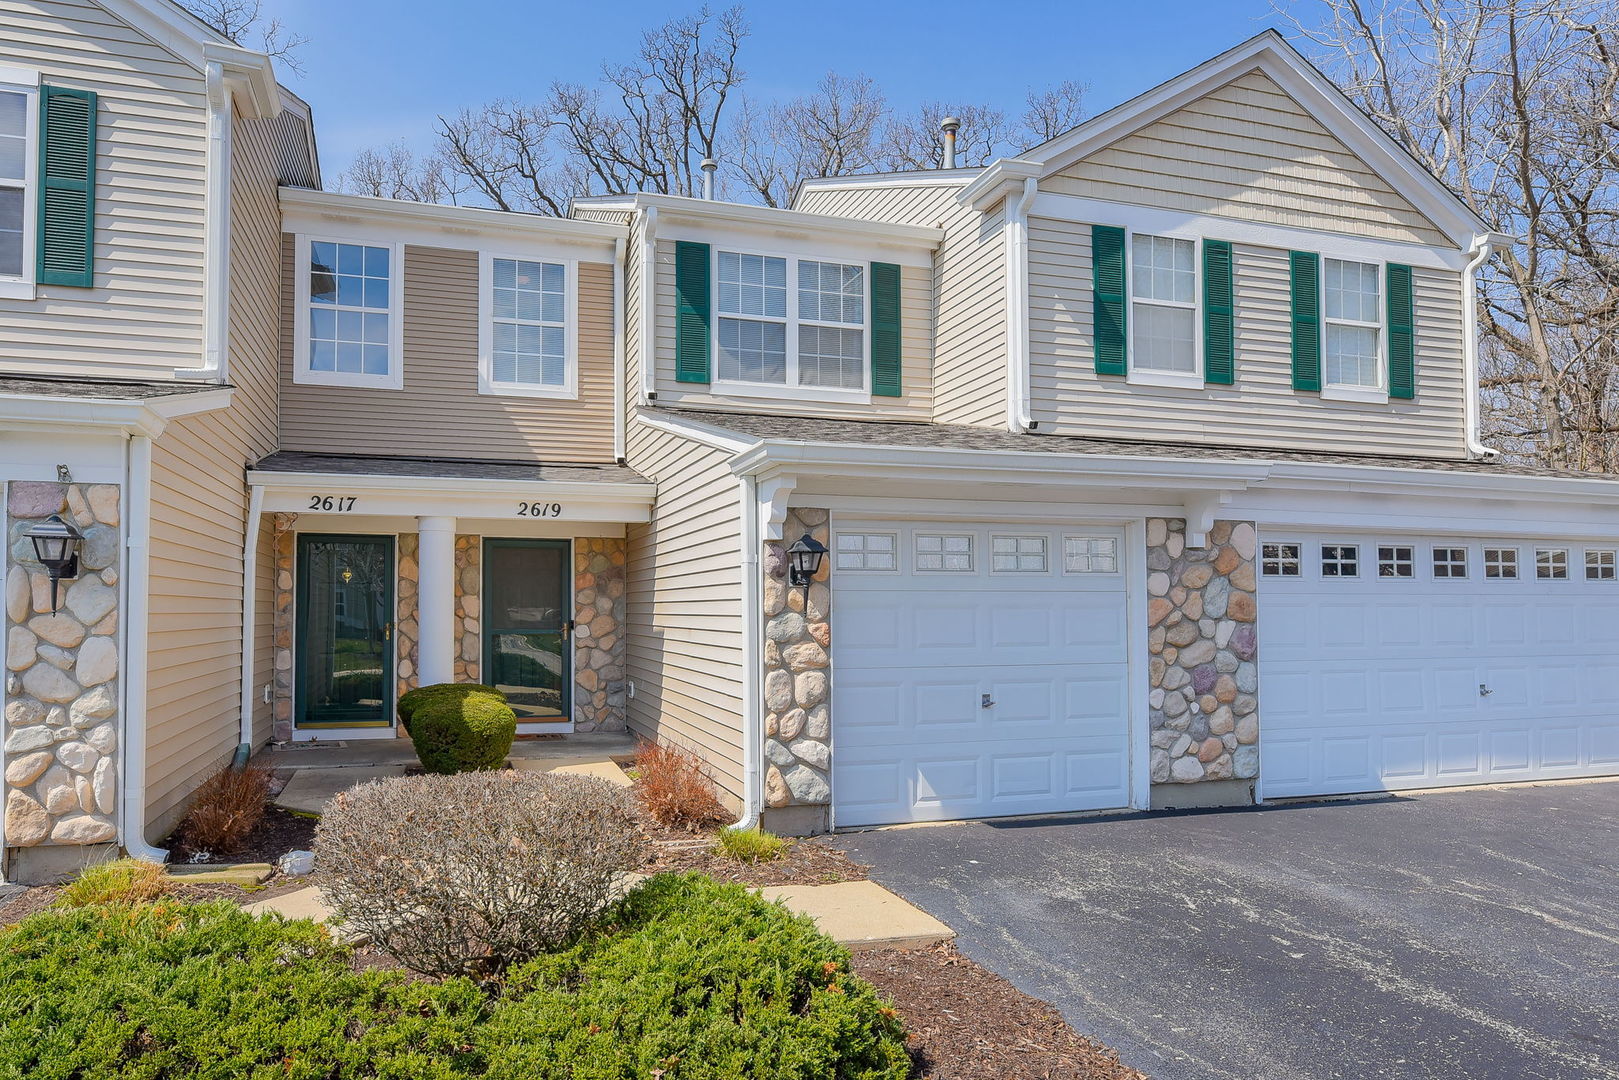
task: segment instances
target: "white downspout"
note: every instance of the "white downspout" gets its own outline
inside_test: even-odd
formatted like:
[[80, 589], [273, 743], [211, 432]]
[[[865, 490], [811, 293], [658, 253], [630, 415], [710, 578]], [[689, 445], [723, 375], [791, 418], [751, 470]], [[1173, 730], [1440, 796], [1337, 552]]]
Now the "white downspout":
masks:
[[228, 322], [230, 282], [231, 96], [221, 64], [216, 61], [206, 64], [207, 128], [204, 221], [204, 294], [202, 367], [176, 371], [176, 377], [223, 381], [227, 378]]
[[1478, 353], [1477, 272], [1493, 253], [1496, 236], [1490, 234], [1474, 236], [1470, 260], [1464, 265], [1463, 276], [1464, 418], [1466, 452], [1470, 456], [1489, 460], [1500, 456], [1501, 450], [1482, 444], [1480, 434], [1480, 374]]
[[742, 572], [743, 636], [742, 658], [743, 670], [742, 732], [743, 804], [741, 815], [731, 827], [750, 830], [758, 823], [760, 812], [760, 762], [762, 754], [761, 651], [763, 608], [760, 558], [761, 538], [761, 517], [756, 478], [744, 476], [738, 479], [741, 517], [740, 563]]
[[261, 485], [253, 485], [250, 489], [250, 502], [243, 548], [243, 610], [241, 664], [241, 708], [239, 744], [252, 744], [252, 717], [254, 705], [254, 684], [257, 556], [264, 491]]
[[656, 234], [658, 219], [658, 207], [648, 206], [642, 212], [642, 270], [639, 302], [641, 318], [641, 365], [638, 404], [649, 405], [655, 396], [656, 330], [657, 289], [656, 284]]
[[1038, 181], [1033, 177], [1024, 179], [1023, 189], [1016, 201], [1008, 199], [1005, 246], [1008, 300], [1007, 309], [1007, 423], [1011, 433], [1026, 433], [1033, 425], [1030, 413], [1030, 372], [1028, 254], [1028, 211], [1038, 191]]
[[624, 265], [627, 247], [626, 239], [621, 237], [614, 240], [613, 295], [614, 325], [614, 460], [622, 463], [626, 454], [625, 440], [626, 408], [624, 384], [625, 368], [625, 274]]
[[124, 611], [119, 615], [123, 639], [122, 808], [121, 834], [126, 853], [135, 858], [160, 864], [167, 861], [168, 851], [151, 845], [145, 840], [146, 814], [147, 685], [149, 616], [149, 534], [151, 498], [152, 440], [142, 433], [129, 438], [125, 509], [127, 562], [124, 575]]

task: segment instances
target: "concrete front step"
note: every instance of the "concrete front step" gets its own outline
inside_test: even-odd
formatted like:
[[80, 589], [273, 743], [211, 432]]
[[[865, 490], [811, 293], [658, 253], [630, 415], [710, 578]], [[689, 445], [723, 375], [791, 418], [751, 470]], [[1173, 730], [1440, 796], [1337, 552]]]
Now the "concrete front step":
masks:
[[[810, 916], [821, 930], [848, 948], [891, 948], [916, 949], [952, 939], [955, 933], [945, 924], [872, 881], [853, 881], [827, 885], [769, 886], [755, 890], [769, 900], [781, 900], [789, 910]], [[253, 914], [276, 912], [288, 918], [330, 919], [331, 914], [316, 888], [310, 887], [244, 906]]]

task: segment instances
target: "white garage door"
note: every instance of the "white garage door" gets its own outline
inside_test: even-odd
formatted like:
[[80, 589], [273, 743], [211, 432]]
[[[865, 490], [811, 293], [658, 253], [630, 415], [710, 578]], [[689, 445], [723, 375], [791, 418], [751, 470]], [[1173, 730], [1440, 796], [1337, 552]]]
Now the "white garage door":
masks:
[[1261, 788], [1267, 798], [1612, 774], [1619, 773], [1619, 589], [1613, 548], [1563, 541], [1532, 542], [1340, 535], [1289, 536], [1267, 529], [1261, 549], [1260, 652]]
[[1128, 803], [1126, 598], [1121, 534], [1112, 530], [836, 522], [833, 546], [833, 788], [837, 826], [1112, 808]]

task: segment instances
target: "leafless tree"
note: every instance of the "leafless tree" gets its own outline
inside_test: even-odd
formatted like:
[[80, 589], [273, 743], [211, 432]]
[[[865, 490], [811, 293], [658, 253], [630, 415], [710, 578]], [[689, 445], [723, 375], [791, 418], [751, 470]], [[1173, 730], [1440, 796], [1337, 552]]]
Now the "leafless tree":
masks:
[[1515, 457], [1580, 469], [1619, 470], [1619, 148], [1619, 10], [1608, 0], [1321, 0], [1290, 12], [1331, 76], [1371, 117], [1493, 225], [1521, 239], [1481, 274], [1480, 302], [1485, 416], [1489, 436]]
[[339, 178], [339, 187], [346, 192], [384, 198], [434, 203], [456, 204], [465, 188], [461, 177], [451, 171], [440, 152], [420, 157], [403, 143], [394, 143], [380, 148], [369, 148], [361, 150]]
[[878, 166], [882, 123], [888, 112], [887, 101], [868, 76], [845, 77], [829, 72], [812, 93], [777, 104], [761, 105], [745, 100], [729, 142], [729, 164], [752, 194], [768, 206], [787, 206], [799, 182], [810, 177], [844, 175], [872, 170]]
[[952, 115], [962, 121], [957, 142], [957, 165], [964, 168], [981, 166], [1021, 149], [1021, 135], [1002, 109], [986, 104], [927, 102], [909, 114], [892, 119], [888, 124], [883, 152], [887, 168], [896, 171], [940, 168], [943, 159], [939, 122]]
[[192, 14], [237, 44], [258, 49], [275, 59], [285, 68], [301, 75], [304, 69], [297, 52], [309, 42], [307, 37], [288, 30], [279, 19], [264, 17], [262, 0], [180, 0], [181, 5]]
[[1084, 96], [1088, 87], [1076, 81], [1068, 80], [1043, 90], [1031, 90], [1026, 99], [1026, 108], [1022, 118], [1024, 129], [1031, 144], [1043, 143], [1075, 127], [1085, 116]]

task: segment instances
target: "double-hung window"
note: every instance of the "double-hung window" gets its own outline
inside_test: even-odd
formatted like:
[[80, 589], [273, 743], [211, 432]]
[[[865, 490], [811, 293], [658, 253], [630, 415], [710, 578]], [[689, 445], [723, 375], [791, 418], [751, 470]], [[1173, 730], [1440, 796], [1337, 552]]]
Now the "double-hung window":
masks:
[[299, 243], [300, 278], [303, 284], [298, 315], [295, 382], [396, 389], [403, 385], [399, 325], [399, 283], [402, 259], [402, 245], [301, 237]]
[[11, 284], [15, 287], [32, 281], [32, 232], [35, 162], [35, 119], [37, 115], [37, 91], [33, 86], [9, 81], [6, 69], [0, 67], [0, 285]]
[[1327, 258], [1323, 265], [1324, 363], [1324, 389], [1383, 390], [1381, 272], [1380, 265]]
[[576, 366], [573, 361], [571, 264], [565, 262], [486, 255], [482, 256], [482, 284], [480, 340], [480, 391], [491, 394], [573, 398], [577, 393]]
[[858, 392], [867, 390], [867, 285], [864, 265], [720, 250], [717, 255], [717, 376], [720, 383]]
[[1195, 377], [1197, 370], [1196, 246], [1192, 240], [1137, 234], [1132, 236], [1130, 278], [1131, 282], [1131, 359], [1133, 372], [1170, 373]]

